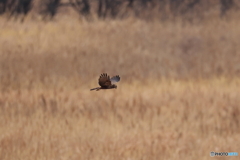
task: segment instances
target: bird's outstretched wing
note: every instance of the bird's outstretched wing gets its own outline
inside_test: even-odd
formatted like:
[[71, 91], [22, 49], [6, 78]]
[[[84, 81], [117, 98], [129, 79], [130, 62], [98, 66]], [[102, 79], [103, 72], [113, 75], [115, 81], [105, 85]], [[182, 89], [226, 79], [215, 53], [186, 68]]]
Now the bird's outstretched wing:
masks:
[[106, 73], [104, 73], [100, 75], [99, 81], [99, 85], [102, 87], [107, 87], [111, 86], [111, 81], [109, 77]]
[[113, 83], [115, 83], [120, 81], [120, 76], [118, 75], [114, 76], [109, 80]]

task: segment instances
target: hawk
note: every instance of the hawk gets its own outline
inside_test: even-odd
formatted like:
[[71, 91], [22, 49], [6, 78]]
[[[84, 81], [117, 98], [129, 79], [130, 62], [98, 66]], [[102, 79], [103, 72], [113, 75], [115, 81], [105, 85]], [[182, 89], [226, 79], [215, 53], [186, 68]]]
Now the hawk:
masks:
[[101, 89], [111, 89], [115, 88], [116, 90], [117, 86], [118, 85], [112, 84], [120, 81], [120, 79], [119, 75], [114, 76], [111, 78], [106, 74], [108, 73], [104, 73], [102, 74], [101, 74], [98, 81], [100, 82], [98, 82], [100, 86], [101, 87], [94, 88], [89, 90], [91, 91], [95, 90], [97, 91]]

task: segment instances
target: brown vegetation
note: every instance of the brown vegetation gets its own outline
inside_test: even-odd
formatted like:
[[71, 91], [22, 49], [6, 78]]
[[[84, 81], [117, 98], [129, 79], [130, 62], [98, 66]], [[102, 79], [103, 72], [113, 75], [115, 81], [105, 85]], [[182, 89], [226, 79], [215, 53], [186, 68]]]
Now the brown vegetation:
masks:
[[221, 17], [225, 17], [227, 15], [231, 12], [239, 10], [240, 4], [238, 0], [217, 0], [213, 1], [205, 0], [0, 0], [0, 14], [6, 14], [8, 18], [15, 17], [16, 19], [20, 15], [22, 23], [25, 17], [31, 13], [30, 15], [42, 15], [43, 20], [52, 19], [61, 12], [64, 15], [69, 15], [69, 11], [73, 10], [79, 15], [88, 19], [97, 18], [104, 19], [108, 18], [113, 19], [124, 19], [129, 17], [133, 17], [148, 20], [158, 19], [159, 20], [166, 20], [178, 18], [180, 17], [188, 21], [191, 21], [195, 19], [204, 19], [212, 15], [216, 15]]
[[[22, 24], [1, 19], [0, 44], [0, 159], [13, 160], [17, 159], [32, 160], [52, 159], [91, 160], [135, 160], [144, 159], [149, 160], [170, 159], [174, 160], [181, 159], [190, 160], [194, 159], [205, 160], [210, 158], [209, 151], [238, 152], [240, 147], [240, 105], [240, 82], [239, 78], [240, 70], [239, 64], [240, 60], [239, 48], [240, 36], [240, 22], [233, 20], [225, 20], [213, 19], [199, 23], [187, 24], [180, 22], [167, 22], [161, 23], [157, 21], [149, 22], [134, 19], [105, 21], [81, 22], [75, 19], [62, 17], [62, 19], [46, 23], [35, 20], [29, 20]], [[121, 81], [118, 85], [118, 89], [95, 92], [90, 92], [89, 89], [96, 86], [98, 77], [103, 71], [113, 75], [118, 73], [121, 77]], [[224, 160], [230, 157], [217, 157]], [[236, 159], [240, 157], [231, 157]]]

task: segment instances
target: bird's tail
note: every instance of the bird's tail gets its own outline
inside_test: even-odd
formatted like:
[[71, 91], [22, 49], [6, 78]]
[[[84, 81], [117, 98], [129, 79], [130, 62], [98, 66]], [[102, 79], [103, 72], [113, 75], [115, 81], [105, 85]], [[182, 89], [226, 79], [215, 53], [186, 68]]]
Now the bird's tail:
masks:
[[89, 90], [91, 91], [96, 90], [97, 91], [101, 88], [99, 87], [95, 88]]

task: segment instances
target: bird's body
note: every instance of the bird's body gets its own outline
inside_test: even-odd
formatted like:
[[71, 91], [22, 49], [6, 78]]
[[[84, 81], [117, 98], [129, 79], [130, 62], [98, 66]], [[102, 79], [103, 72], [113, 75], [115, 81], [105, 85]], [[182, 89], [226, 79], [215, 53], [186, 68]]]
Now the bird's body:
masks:
[[99, 84], [101, 86], [96, 88], [90, 89], [90, 91], [95, 90], [97, 91], [101, 89], [113, 89], [115, 88], [116, 90], [117, 86], [118, 85], [112, 84], [120, 81], [120, 79], [119, 75], [114, 76], [111, 78], [105, 73], [104, 73], [100, 75], [98, 82]]

